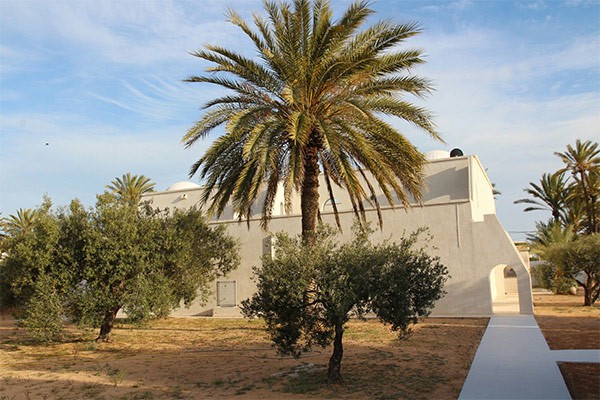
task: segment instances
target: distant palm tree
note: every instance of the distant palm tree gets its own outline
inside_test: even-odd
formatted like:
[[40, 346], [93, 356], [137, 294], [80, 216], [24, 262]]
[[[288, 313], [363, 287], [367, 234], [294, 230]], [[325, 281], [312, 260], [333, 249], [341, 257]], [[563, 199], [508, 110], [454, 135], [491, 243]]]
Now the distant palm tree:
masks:
[[1, 222], [3, 231], [8, 235], [11, 236], [21, 232], [26, 233], [30, 232], [33, 228], [37, 215], [36, 210], [30, 209], [24, 209], [20, 208], [16, 213], [17, 214], [12, 214], [5, 218], [3, 218]]
[[541, 222], [536, 223], [536, 233], [527, 235], [527, 240], [531, 246], [533, 253], [537, 254], [540, 258], [544, 259], [549, 248], [555, 244], [563, 244], [575, 240], [576, 236], [575, 231], [571, 225], [563, 226], [561, 224], [551, 220], [547, 223]]
[[525, 212], [540, 210], [551, 210], [553, 221], [559, 223], [565, 223], [567, 214], [566, 201], [568, 191], [568, 187], [564, 171], [552, 174], [546, 173], [542, 174], [539, 185], [530, 181], [530, 188], [524, 189], [524, 191], [534, 198], [521, 199], [514, 201], [514, 204], [529, 204], [531, 206], [524, 209]]
[[590, 141], [581, 142], [581, 140], [577, 139], [574, 147], [567, 145], [567, 151], [562, 153], [554, 152], [565, 163], [565, 167], [560, 172], [570, 171], [576, 183], [576, 190], [583, 199], [587, 216], [589, 233], [600, 232], [596, 217], [598, 205], [599, 191], [598, 185], [600, 172], [600, 149], [597, 144]]
[[155, 183], [151, 182], [150, 178], [146, 177], [143, 175], [132, 175], [129, 173], [122, 175], [122, 178], [117, 178], [111, 182], [111, 185], [106, 185], [106, 188], [112, 191], [120, 199], [133, 206], [139, 204], [140, 201], [143, 194], [154, 191]]
[[[294, 0], [293, 5], [268, 1], [264, 3], [268, 18], [254, 15], [255, 32], [233, 11], [228, 12], [229, 21], [240, 28], [254, 43], [257, 57], [248, 58], [220, 46], [210, 45], [192, 55], [214, 64], [207, 75], [191, 77], [186, 81], [215, 84], [235, 92], [208, 102], [204, 107], [208, 110], [182, 139], [187, 148], [219, 126], [225, 124], [225, 132], [191, 168], [190, 177], [199, 172], [206, 182], [206, 190], [202, 202], [210, 203], [209, 212], [220, 216], [231, 199], [234, 211], [244, 218], [251, 218], [253, 204], [266, 186], [266, 196], [262, 205], [262, 220], [265, 227], [270, 217], [279, 183], [283, 184], [286, 210], [290, 210], [292, 192], [301, 193], [302, 231], [305, 242], [311, 242], [316, 230], [319, 207], [319, 175], [322, 170], [330, 199], [334, 198], [332, 183], [344, 188], [348, 193], [355, 212], [364, 219], [364, 202], [375, 204], [381, 224], [381, 214], [373, 183], [377, 183], [390, 203], [394, 203], [394, 194], [407, 206], [409, 201], [406, 192], [421, 201], [422, 169], [425, 157], [394, 127], [383, 116], [396, 116], [441, 141], [428, 111], [403, 100], [402, 94], [424, 97], [432, 90], [429, 81], [412, 74], [411, 69], [423, 62], [421, 50], [399, 50], [400, 43], [421, 32], [416, 23], [377, 22], [361, 32], [357, 30], [373, 12], [364, 0], [350, 5], [339, 20], [333, 21], [329, 2], [324, 0]], [[331, 202], [339, 226], [336, 204]], [[367, 179], [367, 170], [372, 178]]]

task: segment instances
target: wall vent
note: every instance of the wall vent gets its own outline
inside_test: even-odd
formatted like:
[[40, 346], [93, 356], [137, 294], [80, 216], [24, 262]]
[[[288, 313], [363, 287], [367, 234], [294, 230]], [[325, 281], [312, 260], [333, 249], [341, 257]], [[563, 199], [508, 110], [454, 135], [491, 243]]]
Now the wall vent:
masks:
[[236, 307], [236, 281], [217, 281], [217, 305], [221, 307]]

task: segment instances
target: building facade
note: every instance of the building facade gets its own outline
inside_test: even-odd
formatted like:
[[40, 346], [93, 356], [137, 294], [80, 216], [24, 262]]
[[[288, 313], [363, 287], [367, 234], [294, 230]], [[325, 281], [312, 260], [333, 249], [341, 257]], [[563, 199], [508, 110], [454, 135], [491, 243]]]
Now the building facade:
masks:
[[[442, 263], [448, 267], [450, 276], [445, 287], [446, 295], [438, 301], [431, 315], [438, 316], [488, 316], [506, 309], [506, 303], [513, 306], [507, 310], [524, 314], [533, 314], [531, 286], [527, 257], [522, 257], [496, 216], [492, 185], [477, 156], [446, 157], [444, 153], [436, 152], [425, 168], [425, 185], [422, 203], [406, 208], [400, 204], [389, 204], [382, 192], [377, 196], [382, 209], [383, 227], [373, 234], [372, 239], [376, 241], [398, 238], [421, 227], [427, 227], [432, 238], [419, 244], [427, 247], [430, 254], [439, 256]], [[239, 304], [255, 292], [256, 287], [252, 279], [252, 267], [261, 264], [261, 257], [272, 253], [272, 233], [283, 231], [293, 234], [301, 234], [300, 197], [293, 199], [291, 212], [286, 214], [282, 189], [275, 200], [272, 218], [266, 231], [260, 228], [260, 215], [249, 221], [239, 221], [229, 207], [219, 219], [212, 219], [210, 224], [225, 224], [229, 234], [239, 241], [241, 262], [238, 269], [213, 283], [213, 294], [206, 304], [195, 303], [189, 308], [179, 308], [172, 315], [229, 317], [240, 316]], [[159, 208], [184, 208], [198, 206], [203, 188], [191, 182], [179, 182], [169, 187], [166, 191], [149, 193], [143, 197]], [[335, 200], [343, 229], [342, 240], [348, 240], [355, 217], [349, 198], [343, 189], [334, 187], [334, 199], [330, 199], [323, 181], [320, 183], [321, 215], [324, 222], [335, 225], [331, 202]], [[376, 209], [366, 208], [367, 219], [371, 221], [373, 228], [377, 227]]]

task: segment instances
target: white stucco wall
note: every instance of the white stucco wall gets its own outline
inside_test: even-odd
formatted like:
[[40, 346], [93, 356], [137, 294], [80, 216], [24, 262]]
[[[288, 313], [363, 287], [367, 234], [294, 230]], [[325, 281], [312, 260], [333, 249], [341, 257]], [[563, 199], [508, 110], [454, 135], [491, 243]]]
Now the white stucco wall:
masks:
[[[431, 161], [425, 169], [427, 187], [423, 190], [424, 203], [407, 209], [389, 206], [383, 195], [379, 195], [384, 223], [382, 230], [377, 230], [372, 239], [378, 241], [390, 238], [397, 238], [420, 227], [427, 227], [434, 240], [427, 244], [431, 253], [438, 256], [449, 269], [451, 277], [445, 286], [446, 296], [437, 303], [432, 315], [445, 316], [474, 316], [491, 315], [493, 311], [493, 300], [499, 291], [504, 292], [504, 286], [500, 287], [495, 282], [503, 276], [501, 267], [499, 277], [492, 273], [495, 266], [508, 265], [516, 271], [520, 301], [520, 313], [529, 314], [533, 311], [529, 273], [511, 240], [496, 217], [491, 184], [476, 156]], [[279, 208], [284, 199], [279, 193], [275, 203], [274, 216], [266, 232], [261, 229], [259, 219], [251, 220], [249, 225], [229, 220], [232, 215], [224, 215], [222, 220], [212, 223], [225, 224], [230, 235], [239, 240], [242, 265], [222, 280], [237, 281], [237, 303], [251, 296], [256, 288], [251, 278], [253, 265], [259, 265], [264, 249], [264, 241], [274, 232], [284, 231], [299, 235], [301, 225], [298, 202], [296, 197], [292, 215], [281, 215]], [[202, 190], [193, 190], [183, 193], [159, 192], [144, 197], [158, 207], [189, 207], [197, 203]], [[218, 308], [214, 295], [206, 305], [195, 304], [189, 309], [176, 310], [174, 315], [234, 315], [239, 311], [229, 308]], [[338, 188], [333, 191], [337, 202], [345, 238], [349, 238], [354, 217], [347, 194]], [[328, 208], [321, 209], [324, 222], [335, 224], [334, 217]], [[367, 209], [367, 215], [373, 227], [377, 226], [376, 211]], [[322, 182], [320, 189], [322, 206], [328, 198], [326, 187]], [[216, 281], [212, 288], [216, 293]]]

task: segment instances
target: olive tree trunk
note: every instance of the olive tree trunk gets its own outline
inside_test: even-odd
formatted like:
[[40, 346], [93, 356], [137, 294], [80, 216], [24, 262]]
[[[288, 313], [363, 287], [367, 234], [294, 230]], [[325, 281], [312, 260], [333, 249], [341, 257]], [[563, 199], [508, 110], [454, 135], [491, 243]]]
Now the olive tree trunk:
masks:
[[103, 321], [100, 328], [100, 333], [96, 341], [99, 342], [105, 342], [109, 341], [110, 333], [111, 333], [116, 316], [121, 307], [117, 306], [107, 311], [106, 310]]
[[592, 306], [597, 300], [600, 294], [600, 282], [596, 282], [592, 277], [588, 276], [586, 283], [577, 282], [583, 287], [584, 291], [584, 306]]
[[333, 353], [329, 361], [327, 377], [328, 379], [328, 384], [342, 384], [341, 368], [341, 364], [343, 356], [343, 345], [342, 341], [343, 335], [343, 325], [336, 325], [335, 328], [334, 344], [334, 348]]

